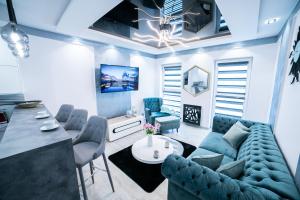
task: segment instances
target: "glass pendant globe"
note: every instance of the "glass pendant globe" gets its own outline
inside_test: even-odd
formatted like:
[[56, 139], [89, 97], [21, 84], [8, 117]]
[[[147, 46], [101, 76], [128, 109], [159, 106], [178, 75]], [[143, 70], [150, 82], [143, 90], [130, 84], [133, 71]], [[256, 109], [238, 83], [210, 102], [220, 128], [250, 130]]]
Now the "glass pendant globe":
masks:
[[1, 37], [9, 43], [15, 43], [20, 42], [28, 44], [29, 42], [29, 38], [26, 34], [26, 33], [19, 29], [18, 28], [16, 24], [12, 23], [9, 23], [3, 27], [1, 33]]
[[14, 23], [10, 22], [3, 27], [2, 26], [1, 32], [1, 36], [8, 44], [9, 49], [11, 49], [14, 56], [18, 57], [23, 58], [29, 57], [29, 38], [27, 34], [18, 28], [18, 25]]

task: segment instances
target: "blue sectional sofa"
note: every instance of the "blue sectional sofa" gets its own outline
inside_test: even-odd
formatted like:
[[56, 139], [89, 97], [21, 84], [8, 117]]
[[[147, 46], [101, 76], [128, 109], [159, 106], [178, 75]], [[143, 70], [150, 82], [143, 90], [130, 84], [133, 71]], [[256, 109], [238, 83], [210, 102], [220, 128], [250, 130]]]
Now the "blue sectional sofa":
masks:
[[[180, 156], [174, 155], [170, 155], [164, 162], [162, 166], [162, 174], [169, 180], [168, 185], [168, 200], [220, 200], [224, 199], [247, 200], [272, 200], [287, 199], [300, 200], [300, 195], [288, 168], [284, 158], [277, 144], [271, 129], [269, 125], [265, 124], [242, 120], [235, 118], [219, 115], [215, 115], [213, 122], [213, 126], [212, 130], [197, 149], [186, 159]], [[246, 161], [243, 173], [238, 179], [234, 179], [191, 161], [191, 158], [196, 155], [205, 155], [219, 153], [224, 155], [222, 165], [231, 161], [244, 159]], [[250, 135], [242, 144], [238, 150], [231, 147], [223, 138], [223, 136], [233, 124], [239, 120], [246, 126], [250, 128]]]

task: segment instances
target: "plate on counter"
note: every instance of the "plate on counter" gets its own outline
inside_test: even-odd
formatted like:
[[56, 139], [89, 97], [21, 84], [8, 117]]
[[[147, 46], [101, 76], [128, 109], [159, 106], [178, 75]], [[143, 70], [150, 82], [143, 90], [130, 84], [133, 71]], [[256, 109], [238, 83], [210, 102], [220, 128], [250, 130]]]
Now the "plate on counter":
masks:
[[31, 101], [27, 101], [20, 103], [17, 104], [17, 107], [22, 108], [34, 108], [42, 102], [39, 100], [33, 100]]
[[39, 114], [35, 116], [35, 119], [44, 119], [50, 117], [50, 114]]
[[47, 123], [45, 124], [41, 127], [40, 128], [41, 131], [49, 131], [57, 129], [59, 126], [59, 124], [57, 123]]

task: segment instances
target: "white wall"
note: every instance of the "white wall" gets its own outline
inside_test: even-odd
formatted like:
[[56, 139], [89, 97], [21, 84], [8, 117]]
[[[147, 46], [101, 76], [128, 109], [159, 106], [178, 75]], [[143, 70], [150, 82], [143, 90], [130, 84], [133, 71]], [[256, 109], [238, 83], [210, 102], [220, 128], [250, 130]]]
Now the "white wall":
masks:
[[137, 91], [132, 92], [131, 101], [133, 106], [137, 109], [138, 113], [144, 114], [144, 109], [143, 98], [152, 97], [159, 97], [160, 93], [160, 85], [159, 83], [160, 79], [159, 72], [160, 74], [160, 69], [156, 64], [156, 59], [147, 57], [144, 57], [138, 54], [134, 54], [130, 56], [130, 60], [131, 66], [134, 66], [139, 67], [139, 90]]
[[186, 91], [182, 89], [182, 104], [193, 104], [202, 106], [201, 126], [208, 128], [211, 126], [211, 120], [213, 116], [214, 88], [215, 64], [216, 60], [228, 59], [249, 58], [253, 59], [249, 88], [247, 99], [247, 106], [245, 110], [244, 118], [246, 119], [264, 122], [268, 122], [275, 74], [276, 69], [275, 64], [276, 64], [278, 43], [272, 43], [274, 44], [260, 45], [249, 47], [225, 49], [216, 51], [217, 50], [209, 51], [199, 51], [198, 53], [187, 55], [178, 55], [165, 58], [160, 58], [157, 62], [159, 66], [166, 64], [177, 63], [181, 63], [182, 67], [182, 73], [196, 65], [211, 73], [210, 74], [210, 83], [209, 90], [206, 92], [194, 97]]
[[110, 46], [97, 47], [97, 54], [94, 50], [94, 47], [79, 45], [30, 35], [30, 57], [21, 61], [21, 71], [24, 81], [24, 91], [26, 99], [41, 99], [53, 114], [57, 112], [61, 104], [66, 103], [72, 104], [77, 108], [82, 108], [87, 109], [90, 115], [97, 114], [96, 90], [95, 77], [95, 67], [101, 64], [105, 64], [126, 65], [135, 66], [140, 68], [140, 82], [138, 91], [130, 92], [132, 105], [135, 106], [139, 113], [143, 113], [143, 108], [142, 99], [145, 97], [159, 96], [159, 87], [157, 75], [159, 73], [156, 66], [156, 62], [154, 58], [145, 57], [137, 53], [132, 54], [128, 51]]
[[[159, 96], [159, 83], [158, 83], [160, 79], [158, 75], [159, 73], [159, 67], [157, 67], [155, 58], [146, 57], [138, 52], [132, 52], [124, 49], [120, 49], [113, 46], [100, 46], [96, 48], [95, 54], [96, 58], [96, 66], [100, 66], [100, 64], [106, 64], [137, 67], [139, 68], [139, 87], [138, 91], [125, 92], [113, 93], [98, 94], [98, 101], [103, 101], [98, 104], [99, 108], [97, 109], [108, 109], [103, 107], [108, 102], [111, 104], [115, 104], [112, 112], [118, 112], [125, 106], [125, 108], [130, 109], [130, 105], [128, 108], [126, 105], [121, 105], [128, 103], [131, 99], [131, 106], [135, 108], [139, 114], [143, 114], [144, 110], [143, 102], [143, 98], [148, 97], [155, 97]], [[113, 98], [123, 98], [121, 99], [111, 99]]]
[[53, 114], [56, 114], [61, 104], [67, 103], [72, 104], [77, 108], [82, 108], [87, 109], [90, 115], [96, 114], [95, 92], [94, 71], [94, 49], [90, 47], [80, 45], [72, 44], [50, 39], [38, 37], [30, 35], [30, 57], [26, 59], [22, 59], [20, 63], [24, 84], [24, 92], [26, 100], [33, 99], [41, 99], [43, 102]]
[[22, 80], [20, 74], [18, 62], [18, 59], [14, 56], [13, 56], [11, 51], [8, 47], [6, 42], [1, 38], [0, 39], [0, 94], [5, 94], [22, 93]]
[[300, 109], [299, 105], [300, 99], [300, 83], [298, 82], [292, 85], [290, 84], [293, 77], [288, 75], [291, 68], [289, 57], [289, 54], [292, 50], [293, 43], [296, 39], [300, 24], [300, 11], [292, 20], [290, 25], [292, 25], [291, 30], [286, 30], [293, 36], [282, 42], [287, 43], [289, 47], [287, 52], [283, 52], [285, 53], [284, 61], [285, 65], [285, 73], [283, 74], [284, 78], [281, 84], [281, 91], [280, 98], [278, 111], [274, 129], [277, 140], [293, 173], [296, 174], [297, 164], [300, 152], [300, 147], [299, 143], [300, 139], [299, 128], [299, 117]]

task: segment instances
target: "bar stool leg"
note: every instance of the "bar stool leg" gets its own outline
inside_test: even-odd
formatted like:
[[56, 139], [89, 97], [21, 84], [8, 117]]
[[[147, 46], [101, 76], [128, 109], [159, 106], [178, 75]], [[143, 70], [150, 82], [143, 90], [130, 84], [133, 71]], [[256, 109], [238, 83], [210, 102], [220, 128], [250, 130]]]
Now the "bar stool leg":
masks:
[[90, 172], [92, 177], [92, 183], [94, 184], [95, 183], [94, 178], [94, 169], [93, 162], [92, 160], [89, 164], [90, 168]]
[[78, 167], [79, 174], [81, 183], [81, 185], [83, 193], [84, 200], [88, 200], [87, 194], [86, 190], [85, 183], [82, 170], [82, 167]]
[[108, 166], [106, 158], [105, 153], [102, 154], [105, 165], [109, 179], [112, 189], [113, 192], [115, 192], [112, 179], [111, 176]]

